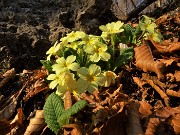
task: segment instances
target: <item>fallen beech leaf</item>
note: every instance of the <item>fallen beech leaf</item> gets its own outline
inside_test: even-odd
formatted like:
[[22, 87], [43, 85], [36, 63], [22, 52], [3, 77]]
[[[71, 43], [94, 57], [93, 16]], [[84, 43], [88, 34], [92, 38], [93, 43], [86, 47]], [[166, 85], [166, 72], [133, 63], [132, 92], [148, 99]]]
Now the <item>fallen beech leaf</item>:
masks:
[[15, 74], [15, 69], [13, 68], [10, 70], [9, 70], [5, 73], [3, 75], [4, 78], [1, 80], [0, 85], [0, 89], [12, 78], [14, 78]]
[[143, 117], [147, 117], [152, 114], [152, 110], [151, 112], [152, 106], [148, 103], [143, 101], [139, 101], [140, 104], [139, 111], [143, 116]]
[[25, 117], [23, 113], [22, 108], [18, 108], [17, 110], [17, 114], [13, 120], [11, 121], [10, 126], [11, 124], [11, 128], [13, 128], [12, 125], [15, 125], [16, 123], [22, 125], [23, 121]]
[[137, 67], [141, 69], [145, 72], [149, 71], [154, 72], [157, 74], [158, 79], [160, 79], [160, 80], [164, 78], [163, 72], [164, 72], [165, 67], [164, 63], [163, 63], [159, 61], [154, 61], [154, 60], [150, 47], [146, 44], [144, 43], [140, 46], [138, 46], [134, 48], [135, 53], [136, 65]]
[[133, 81], [141, 88], [144, 89], [143, 86], [145, 83], [146, 85], [146, 82], [141, 80], [139, 77], [133, 77]]
[[105, 125], [103, 127], [101, 131], [100, 135], [126, 135], [126, 131], [125, 128], [126, 130], [125, 123], [126, 118], [127, 120], [125, 113], [125, 108], [124, 110], [116, 114], [109, 118]]
[[165, 105], [168, 106], [169, 106], [169, 98], [164, 91], [157, 86], [153, 81], [154, 80], [151, 80], [148, 74], [144, 73], [142, 75], [144, 80], [147, 81], [148, 84], [150, 85], [158, 92], [162, 99], [164, 99]]
[[180, 134], [180, 113], [178, 114], [177, 114], [173, 116], [168, 119], [168, 123], [173, 127], [174, 131], [177, 135]]
[[140, 103], [138, 102], [133, 102], [135, 103], [130, 103], [130, 104], [127, 111], [127, 116], [128, 114], [127, 118], [126, 131], [128, 135], [142, 135], [144, 134], [141, 124], [140, 119], [140, 115], [138, 109], [139, 111]]
[[158, 59], [166, 65], [166, 67], [172, 64], [175, 60], [173, 59]]
[[10, 125], [9, 127], [10, 121], [4, 120], [0, 120], [0, 133], [3, 135], [7, 135], [10, 131]]
[[159, 124], [160, 124], [160, 120], [157, 118], [150, 118], [150, 120], [149, 120], [147, 128], [145, 132], [145, 135], [155, 135], [155, 133], [157, 129]]
[[0, 95], [0, 106], [1, 104], [2, 103], [4, 99], [4, 95]]
[[156, 24], [158, 25], [163, 23], [166, 22], [169, 15], [167, 14], [165, 14], [163, 15], [156, 20]]
[[98, 110], [97, 111], [92, 117], [93, 125], [96, 126], [100, 123], [106, 122], [104, 121], [107, 119], [108, 113], [104, 108], [101, 108]]
[[170, 96], [176, 97], [180, 97], [180, 91], [177, 92], [173, 90], [168, 90], [170, 89], [166, 90], [166, 94]]
[[27, 127], [25, 132], [24, 135], [29, 135], [35, 133], [36, 133], [36, 134], [44, 128], [46, 124], [45, 125], [44, 114], [43, 110], [37, 110], [35, 116], [35, 117], [30, 119], [30, 123], [29, 123], [28, 127]]
[[63, 126], [64, 130], [64, 135], [83, 135], [84, 134], [82, 130], [79, 125], [75, 124], [68, 124], [70, 125], [65, 125]]
[[177, 82], [180, 82], [180, 71], [175, 71], [175, 72], [174, 76]]
[[172, 42], [168, 40], [165, 40], [161, 43], [156, 42], [151, 39], [150, 40], [155, 48], [157, 49], [157, 51], [163, 54], [169, 53], [173, 53], [177, 51], [180, 51], [180, 42]]
[[5, 120], [9, 120], [14, 112], [15, 112], [15, 109], [17, 104], [17, 100], [14, 95], [3, 104], [1, 109], [0, 110], [0, 120], [7, 119]]
[[180, 114], [180, 107], [174, 108], [168, 107], [163, 108], [157, 109], [155, 113], [156, 113], [156, 116], [160, 117], [162, 119], [166, 119], [171, 116], [174, 116], [176, 114]]

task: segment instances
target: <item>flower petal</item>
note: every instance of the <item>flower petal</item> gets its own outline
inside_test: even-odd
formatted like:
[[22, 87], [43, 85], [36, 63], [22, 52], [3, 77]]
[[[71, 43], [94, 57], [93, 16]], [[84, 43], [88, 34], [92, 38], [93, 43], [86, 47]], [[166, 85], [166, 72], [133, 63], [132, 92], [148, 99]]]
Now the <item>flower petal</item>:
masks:
[[76, 56], [72, 55], [68, 56], [66, 59], [66, 63], [67, 65], [72, 63], [76, 60]]
[[94, 62], [98, 62], [100, 59], [100, 55], [97, 53], [93, 54], [95, 55], [90, 55], [90, 60]]
[[77, 71], [79, 67], [78, 63], [74, 63], [70, 64], [70, 66], [68, 68], [73, 71]]
[[50, 81], [49, 88], [53, 89], [57, 86], [58, 82], [58, 80], [53, 80], [51, 83]]
[[87, 91], [92, 94], [94, 94], [92, 93], [96, 90], [98, 90], [98, 84], [95, 82], [93, 82], [88, 86]]
[[57, 63], [62, 65], [63, 64], [66, 62], [65, 58], [63, 57], [59, 58], [56, 60]]
[[77, 93], [81, 93], [85, 92], [90, 84], [90, 83], [85, 80], [81, 78], [80, 77], [77, 81], [77, 86], [78, 88]]
[[89, 67], [89, 74], [95, 76], [101, 73], [101, 69], [99, 65], [98, 67], [96, 64], [91, 64]]
[[110, 54], [105, 52], [104, 52], [100, 54], [102, 60], [104, 61], [108, 61], [110, 58]]
[[77, 72], [79, 77], [85, 79], [86, 79], [86, 77], [89, 73], [88, 69], [84, 67], [81, 67], [80, 70], [79, 68]]
[[55, 80], [57, 76], [56, 74], [50, 74], [47, 78], [47, 80]]
[[104, 75], [101, 74], [99, 75], [94, 78], [96, 83], [101, 86], [103, 86], [105, 83], [106, 79]]

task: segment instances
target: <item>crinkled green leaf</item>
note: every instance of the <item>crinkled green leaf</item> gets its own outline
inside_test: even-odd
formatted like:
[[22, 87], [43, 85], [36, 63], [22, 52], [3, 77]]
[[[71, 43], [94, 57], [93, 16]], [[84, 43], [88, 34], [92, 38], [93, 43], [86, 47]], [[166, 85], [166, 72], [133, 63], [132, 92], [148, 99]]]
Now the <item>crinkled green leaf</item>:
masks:
[[69, 117], [75, 114], [84, 108], [87, 104], [88, 103], [84, 100], [81, 100], [77, 102], [72, 106], [63, 112], [61, 116], [59, 117], [58, 121], [61, 127], [62, 126], [66, 124], [68, 124], [67, 121], [68, 118], [69, 120]]
[[52, 68], [53, 62], [46, 60], [40, 60], [40, 61], [45, 67], [48, 71], [48, 72], [52, 72]]
[[116, 63], [115, 69], [120, 66], [123, 65], [127, 64], [133, 56], [133, 51], [134, 53], [133, 48], [134, 47], [128, 47], [130, 48], [125, 48], [120, 50], [120, 54], [115, 63]]
[[57, 134], [59, 130], [61, 127], [57, 121], [58, 119], [64, 111], [64, 104], [62, 99], [57, 94], [53, 93], [47, 98], [47, 99], [45, 103], [44, 108], [43, 107], [44, 113], [45, 121], [50, 129]]

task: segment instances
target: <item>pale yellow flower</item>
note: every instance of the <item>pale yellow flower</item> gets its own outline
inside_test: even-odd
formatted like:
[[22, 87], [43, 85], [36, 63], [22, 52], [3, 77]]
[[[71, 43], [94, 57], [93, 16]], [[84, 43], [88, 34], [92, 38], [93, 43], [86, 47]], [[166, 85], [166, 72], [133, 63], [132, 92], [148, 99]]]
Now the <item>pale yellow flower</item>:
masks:
[[68, 56], [66, 59], [63, 57], [59, 58], [56, 60], [57, 64], [52, 65], [52, 70], [56, 72], [56, 74], [59, 74], [64, 71], [65, 72], [69, 72], [69, 70], [76, 71], [77, 71], [79, 67], [78, 63], [75, 62], [76, 58], [76, 56], [72, 55]]
[[101, 75], [101, 70], [100, 66], [98, 66], [95, 64], [91, 64], [88, 69], [84, 67], [80, 68], [77, 72], [79, 77], [80, 77], [77, 82], [78, 90], [77, 92], [80, 93], [87, 91], [90, 93], [93, 93], [93, 91], [98, 89], [98, 86], [103, 86], [106, 80], [105, 76], [102, 73]]
[[110, 58], [110, 54], [106, 52], [108, 48], [107, 49], [107, 45], [100, 42], [98, 44], [94, 45], [89, 45], [85, 47], [85, 52], [92, 55], [90, 55], [90, 60], [94, 62], [98, 62], [99, 60], [108, 61]]
[[105, 73], [104, 71], [104, 76], [106, 77], [106, 81], [104, 86], [107, 87], [111, 86], [110, 85], [115, 83], [116, 81], [115, 80], [117, 76], [114, 72], [110, 71], [106, 71]]
[[62, 47], [62, 43], [58, 43], [58, 41], [56, 41], [54, 45], [55, 46], [53, 46], [45, 53], [48, 54], [47, 59], [48, 60], [50, 61], [50, 59], [52, 55], [56, 55], [56, 54]]

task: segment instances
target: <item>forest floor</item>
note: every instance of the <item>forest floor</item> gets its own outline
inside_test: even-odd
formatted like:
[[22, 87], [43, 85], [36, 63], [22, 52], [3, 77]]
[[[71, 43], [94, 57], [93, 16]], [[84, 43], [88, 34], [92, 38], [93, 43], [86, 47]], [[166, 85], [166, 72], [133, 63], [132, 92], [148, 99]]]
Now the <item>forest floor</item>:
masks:
[[[109, 9], [105, 10], [95, 19], [87, 21], [87, 18], [98, 15], [101, 9], [99, 5], [89, 7], [85, 14], [87, 17], [83, 16], [82, 12], [76, 8], [73, 10], [78, 2], [74, 2], [74, 6], [72, 9], [72, 3], [68, 2], [54, 1], [49, 2], [45, 0], [24, 1], [22, 0], [15, 1], [8, 0], [0, 2], [0, 72], [0, 135], [20, 135], [24, 134], [47, 135], [52, 135], [54, 134], [47, 126], [44, 120], [42, 109], [47, 98], [53, 90], [49, 89], [48, 84], [45, 79], [48, 74], [46, 70], [39, 61], [45, 59], [46, 52], [56, 40], [72, 30], [77, 30], [81, 29], [88, 33], [100, 33], [96, 29], [102, 24], [117, 20], [109, 13]], [[89, 104], [82, 110], [73, 116], [77, 121], [79, 128], [74, 125], [68, 125], [64, 128], [67, 134], [71, 132], [72, 135], [80, 134], [105, 135], [109, 135], [144, 134], [149, 135], [153, 134], [160, 135], [171, 135], [180, 134], [180, 37], [180, 10], [177, 6], [171, 11], [157, 11], [159, 16], [155, 13], [150, 15], [156, 19], [156, 23], [164, 38], [161, 44], [154, 43], [150, 44], [148, 50], [141, 48], [142, 52], [138, 52], [139, 46], [134, 49], [135, 54], [132, 60], [126, 66], [121, 68], [117, 80], [116, 84], [108, 88], [103, 88], [100, 92], [96, 91], [92, 95], [85, 93], [81, 95], [83, 99], [87, 100]], [[143, 57], [142, 53], [148, 53], [152, 59], [152, 71], [147, 71], [149, 61], [146, 57], [141, 60], [144, 65], [140, 67], [137, 63], [138, 60], [137, 55], [139, 54]], [[158, 67], [157, 61], [165, 66], [162, 69]], [[100, 9], [91, 14], [94, 8]], [[128, 23], [135, 23], [133, 20]], [[79, 13], [78, 17], [75, 15]], [[60, 131], [60, 134], [64, 131]]]

